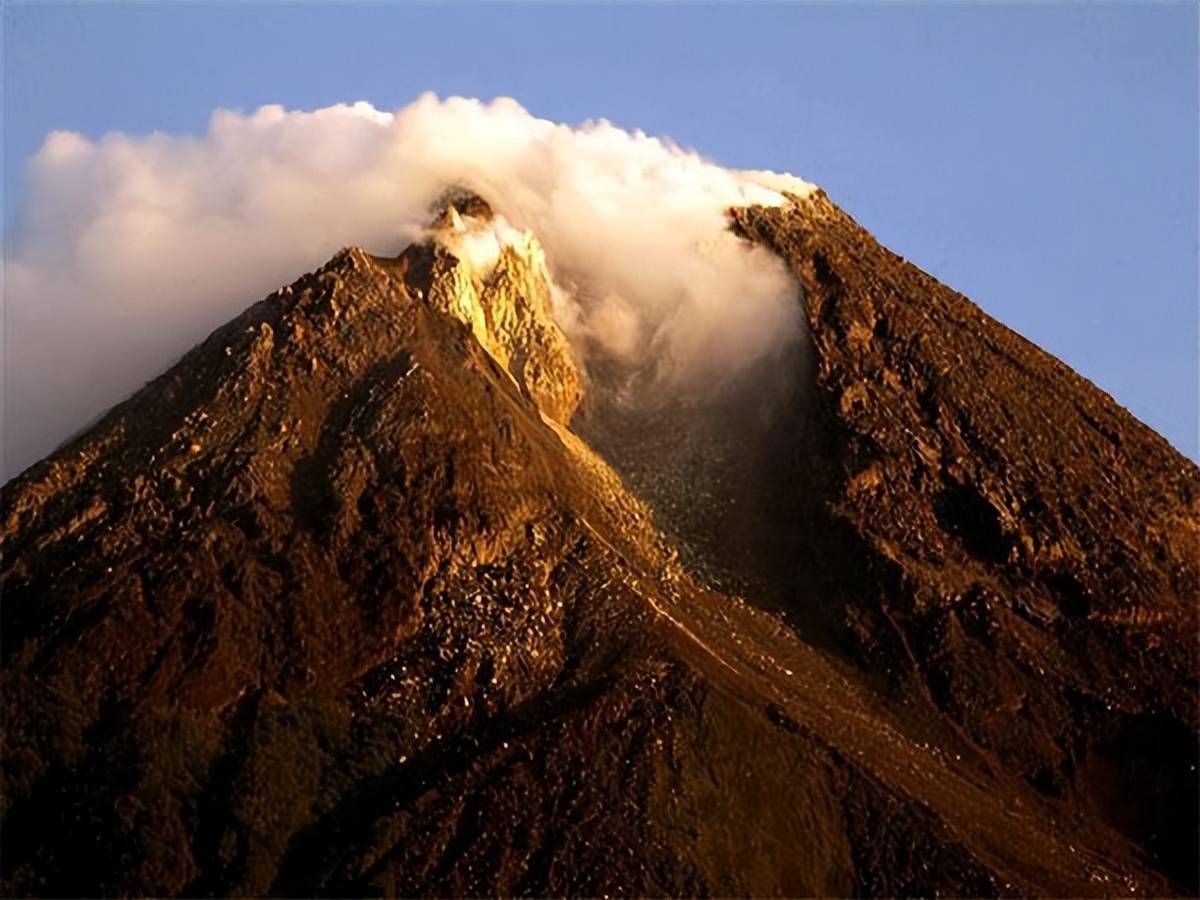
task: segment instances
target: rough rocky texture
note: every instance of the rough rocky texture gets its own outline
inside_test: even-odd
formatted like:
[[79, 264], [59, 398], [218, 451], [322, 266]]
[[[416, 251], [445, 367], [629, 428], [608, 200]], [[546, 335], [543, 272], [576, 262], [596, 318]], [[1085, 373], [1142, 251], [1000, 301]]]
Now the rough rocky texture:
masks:
[[[762, 610], [713, 589], [704, 564], [723, 543], [694, 515], [672, 530], [693, 542], [681, 556], [607, 465], [566, 425], [584, 383], [551, 321], [543, 263], [528, 243], [484, 266], [456, 257], [445, 234], [387, 261], [353, 250], [249, 309], [82, 436], [2, 488], [2, 890], [9, 895], [783, 894], [1166, 894], [1188, 885], [1187, 872], [1144, 829], [1170, 827], [1181, 809], [1175, 765], [1194, 749], [1194, 543], [1196, 470], [1081, 380], [881, 249], [820, 197], [789, 210], [739, 213], [742, 231], [779, 249], [805, 283], [813, 329], [815, 382], [776, 426], [732, 436], [700, 480], [723, 479], [742, 447], [766, 452], [775, 486], [737, 514], [747, 546], [762, 523], [792, 531], [741, 572], [738, 553], [715, 560]], [[1019, 360], [988, 386], [935, 375], [946, 348]], [[1049, 378], [1056, 395], [990, 426], [1006, 378], [1032, 398]], [[1163, 785], [1134, 783], [1138, 822], [1120, 820], [1108, 798], [1148, 771], [1141, 758], [1161, 766]], [[1067, 396], [1114, 438], [1072, 434], [1069, 415], [1041, 416]], [[970, 491], [1009, 503], [995, 527]], [[481, 205], [460, 202], [461, 220], [488, 220]], [[660, 492], [658, 521], [679, 524]]]
[[885, 249], [820, 191], [786, 209], [741, 209], [733, 213], [738, 230], [781, 254], [803, 284], [813, 348], [814, 390], [796, 472], [797, 504], [806, 507], [802, 531], [814, 539], [802, 566], [808, 586], [798, 603], [817, 595], [840, 637], [901, 692], [921, 691], [998, 764], [1026, 779], [1045, 795], [1070, 800], [1086, 814], [1096, 812], [1141, 841], [1155, 862], [1193, 890], [1197, 889], [1200, 632], [1200, 476], [1197, 467], [1086, 380], [952, 291]]
[[400, 258], [406, 269], [405, 281], [417, 296], [468, 325], [479, 342], [548, 416], [563, 424], [568, 423], [582, 398], [582, 380], [566, 338], [553, 317], [552, 283], [543, 251], [532, 233], [519, 233], [494, 219], [489, 206], [477, 196], [457, 200], [464, 210], [461, 216], [455, 204], [448, 205], [429, 231], [432, 241], [409, 248]]

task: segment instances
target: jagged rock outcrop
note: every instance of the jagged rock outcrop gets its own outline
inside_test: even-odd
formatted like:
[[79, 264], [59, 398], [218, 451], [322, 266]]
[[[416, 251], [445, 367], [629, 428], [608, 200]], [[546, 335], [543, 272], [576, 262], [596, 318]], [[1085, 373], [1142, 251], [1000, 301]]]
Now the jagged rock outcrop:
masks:
[[[1195, 469], [1076, 377], [879, 248], [820, 196], [787, 209], [737, 212], [742, 232], [779, 250], [804, 282], [814, 345], [815, 385], [782, 396], [811, 404], [763, 432], [776, 482], [737, 519], [750, 542], [765, 523], [786, 536], [756, 559], [745, 600], [714, 590], [693, 553], [677, 554], [644, 505], [569, 425], [584, 383], [551, 313], [551, 283], [533, 239], [502, 232], [482, 201], [458, 197], [425, 241], [388, 260], [353, 249], [247, 310], [84, 434], [3, 487], [0, 526], [3, 892], [10, 895], [909, 895], [1162, 895], [1186, 888], [1185, 862], [1113, 812], [1098, 784], [1149, 758], [1171, 777], [1183, 752], [1110, 741], [1142, 716], [1194, 737], [1183, 707], [1195, 670], [1186, 646], [1195, 600], [1169, 591], [1190, 585]], [[1103, 445], [1031, 407], [1018, 414], [938, 368], [946, 347], [1006, 365], [995, 385], [1047, 378], [1121, 442], [1099, 457], [1114, 484], [1083, 498]], [[1043, 504], [979, 529], [965, 488], [1008, 501], [1014, 485]], [[1072, 603], [1060, 570], [1098, 594], [1111, 582], [1137, 591], [1135, 601], [1090, 595], [1084, 612], [1037, 618], [1047, 603]], [[1037, 774], [1062, 739], [1076, 756], [1056, 792]], [[1148, 821], [1171, 824], [1181, 805], [1138, 784]], [[1134, 560], [1122, 577], [1115, 539]]]
[[399, 257], [409, 283], [436, 308], [466, 323], [478, 340], [546, 414], [560, 423], [568, 423], [582, 399], [582, 379], [566, 338], [554, 317], [553, 285], [543, 250], [531, 232], [519, 232], [493, 216], [489, 206], [479, 197], [470, 195], [455, 200], [465, 211], [462, 215], [453, 203], [446, 206], [429, 231], [435, 242], [415, 245]]

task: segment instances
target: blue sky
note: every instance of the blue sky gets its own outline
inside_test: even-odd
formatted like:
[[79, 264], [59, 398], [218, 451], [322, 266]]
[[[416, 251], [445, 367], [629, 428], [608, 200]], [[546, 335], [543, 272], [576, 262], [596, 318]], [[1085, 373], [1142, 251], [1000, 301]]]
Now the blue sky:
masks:
[[1198, 137], [1198, 7], [1195, 3], [577, 4], [61, 3], [4, 1], [4, 170], [6, 230], [20, 206], [23, 163], [51, 129], [73, 129], [95, 137], [108, 131], [202, 133], [214, 107], [251, 110], [267, 102], [303, 109], [363, 98], [384, 109], [403, 105], [425, 90], [482, 97], [513, 96], [536, 115], [571, 123], [598, 117], [672, 138], [730, 166], [786, 170], [819, 184], [884, 243], [980, 303], [986, 310], [1068, 362], [1195, 459], [1197, 455]]

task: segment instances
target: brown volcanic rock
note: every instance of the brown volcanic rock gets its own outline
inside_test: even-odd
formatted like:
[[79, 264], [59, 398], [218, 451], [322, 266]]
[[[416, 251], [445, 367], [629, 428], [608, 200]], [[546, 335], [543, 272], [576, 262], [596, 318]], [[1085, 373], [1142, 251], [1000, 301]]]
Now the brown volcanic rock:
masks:
[[[619, 560], [601, 563], [583, 513], [620, 536], [645, 533], [636, 504], [578, 484], [584, 474], [532, 401], [462, 323], [414, 299], [412, 256], [385, 262], [350, 249], [321, 270], [254, 306], [75, 442], [4, 487], [3, 531], [5, 893], [98, 894], [263, 893], [271, 889], [292, 839], [350, 792], [391, 771], [437, 770], [439, 743], [548, 694], [568, 664], [582, 666], [565, 624], [583, 593], [563, 589], [581, 566], [609, 572], [613, 647], [603, 648], [616, 681], [649, 636], [621, 638], [621, 582], [631, 577]], [[436, 246], [423, 253], [446, 264], [447, 281], [463, 274]], [[652, 537], [640, 543], [661, 572]]]
[[734, 210], [736, 228], [781, 254], [803, 284], [813, 349], [814, 389], [796, 475], [802, 532], [812, 539], [801, 569], [841, 639], [901, 691], [920, 689], [999, 765], [1026, 778], [1045, 794], [1077, 801], [1088, 813], [1098, 812], [1142, 841], [1160, 865], [1194, 890], [1197, 885], [1197, 764], [1200, 578], [1200, 470], [1085, 379], [888, 250], [819, 192], [786, 208]]
[[[1023, 779], [1028, 767], [978, 723], [988, 689], [1018, 684], [1036, 704], [1052, 703], [1088, 675], [1076, 644], [998, 605], [993, 630], [953, 639], [939, 660], [974, 680], [951, 683], [968, 713], [889, 693], [874, 678], [802, 641], [777, 618], [696, 584], [614, 474], [564, 425], [583, 384], [547, 311], [539, 258], [527, 246], [486, 272], [432, 243], [385, 261], [353, 249], [246, 311], [82, 436], [2, 488], [3, 891], [8, 895], [741, 894], [1166, 894], [1173, 888], [1074, 795], [1046, 796]], [[771, 506], [771, 521], [803, 529], [802, 593], [854, 616], [859, 636], [879, 635], [873, 666], [899, 664], [940, 698], [925, 657], [888, 654], [917, 643], [915, 577], [878, 545], [846, 501], [859, 447], [820, 375], [807, 440], [820, 441], [829, 467], [804, 474], [808, 491]], [[777, 239], [821, 310], [803, 255], [815, 205], [785, 213], [747, 212], [744, 230]], [[947, 556], [946, 582], [978, 571], [998, 580], [1011, 564], [979, 559], [963, 546]], [[1015, 680], [1028, 646], [1064, 669], [1044, 684]], [[1188, 621], [1155, 620], [1164, 666], [1178, 660]], [[850, 339], [813, 328], [820, 371]], [[1131, 752], [1087, 734], [1088, 760], [1107, 748], [1118, 778]], [[900, 509], [933, 534], [945, 524], [916, 498]], [[830, 211], [830, 241], [852, 250], [859, 233]], [[1135, 664], [1138, 647], [1117, 652], [1096, 667]], [[1092, 720], [1063, 719], [1056, 734], [1078, 734]], [[1170, 703], [1139, 713], [1177, 723]], [[1165, 692], [1188, 688], [1157, 673]]]

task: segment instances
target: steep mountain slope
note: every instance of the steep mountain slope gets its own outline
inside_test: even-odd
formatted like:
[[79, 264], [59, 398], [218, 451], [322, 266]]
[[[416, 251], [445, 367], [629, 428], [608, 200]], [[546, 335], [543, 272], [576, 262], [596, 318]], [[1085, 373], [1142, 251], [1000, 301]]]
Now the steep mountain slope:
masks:
[[[920, 366], [931, 352], [909, 337], [910, 280], [928, 294], [931, 308], [974, 309], [874, 246], [822, 197], [784, 211], [739, 211], [740, 229], [778, 249], [805, 282], [814, 342], [814, 385], [780, 391], [773, 419], [724, 435], [724, 455], [696, 477], [698, 490], [720, 484], [753, 451], [773, 473], [732, 518], [681, 516], [666, 501], [689, 484], [637, 499], [569, 426], [586, 383], [551, 315], [549, 281], [536, 243], [528, 236], [500, 250], [493, 259], [466, 240], [491, 213], [477, 200], [460, 200], [435, 225], [434, 235], [393, 260], [353, 250], [249, 309], [89, 431], [3, 488], [3, 887], [6, 894], [957, 894], [1171, 893], [1157, 867], [1186, 883], [1174, 858], [1105, 802], [1146, 751], [1169, 779], [1194, 745], [1195, 721], [1186, 717], [1196, 471], [1104, 399], [1030, 347], [1029, 368], [1050, 369], [1147, 463], [1129, 467], [1138, 506], [1101, 487], [1073, 514], [1092, 521], [1091, 532], [1061, 525], [1061, 569], [1083, 579], [1099, 540], [1126, 533], [1132, 548], [1163, 547], [1130, 562], [1137, 603], [1097, 597], [1072, 626], [1019, 613], [1060, 583], [1028, 572], [993, 549], [981, 554], [933, 474], [899, 480], [914, 456], [892, 433], [914, 427], [900, 395], [875, 420], [840, 398], [853, 383], [870, 411], [878, 373], [853, 354]], [[1005, 743], [1004, 727], [1074, 741], [1075, 770], [1058, 793], [1045, 789], [1039, 767], [1054, 756], [1031, 740]], [[628, 469], [638, 457], [623, 417], [601, 405], [582, 430]], [[964, 445], [956, 465], [998, 491], [1015, 463]], [[1130, 749], [1112, 737], [1144, 717], [1194, 744]], [[957, 625], [961, 603], [936, 591], [979, 583], [988, 629]], [[1030, 463], [1054, 467], [1059, 452], [1021, 443], [1051, 437], [1041, 419], [1026, 423], [1043, 437], [1008, 437]], [[935, 450], [974, 432], [957, 419], [923, 425]], [[970, 406], [956, 381], [930, 401], [936, 410]], [[868, 464], [895, 478], [857, 502]], [[1022, 691], [1033, 709], [986, 709], [1004, 691]], [[1166, 793], [1148, 816], [1165, 824], [1183, 805]], [[751, 551], [720, 556], [734, 522]], [[1028, 529], [1068, 508], [1046, 494], [1045, 518], [1019, 517]], [[1091, 610], [1162, 611], [1097, 620]], [[945, 571], [920, 553], [936, 539]], [[713, 589], [737, 583], [754, 605]], [[1125, 828], [1159, 856], [1143, 855], [1117, 828]], [[1125, 684], [1114, 701], [1118, 671], [1153, 685]], [[1042, 665], [1053, 677], [1025, 678], [1024, 664]], [[1106, 719], [1089, 705], [1098, 697], [1118, 710]], [[651, 520], [686, 542], [682, 556]], [[665, 462], [643, 465], [645, 488]], [[831, 272], [851, 289], [825, 290]], [[759, 528], [784, 536], [760, 546]]]
[[1200, 476], [1195, 465], [1069, 368], [981, 312], [975, 305], [889, 252], [819, 191], [786, 209], [735, 209], [736, 227], [783, 255], [804, 286], [817, 384], [795, 471], [811, 543], [800, 572], [838, 634], [904, 693], [918, 687], [996, 761], [1054, 797], [1067, 795], [1136, 836], [1166, 870], [1196, 890], [1200, 698]]

